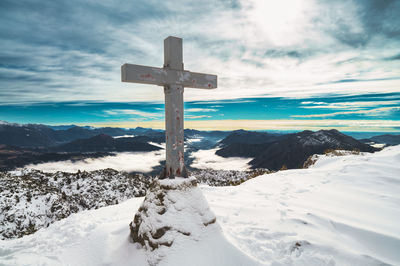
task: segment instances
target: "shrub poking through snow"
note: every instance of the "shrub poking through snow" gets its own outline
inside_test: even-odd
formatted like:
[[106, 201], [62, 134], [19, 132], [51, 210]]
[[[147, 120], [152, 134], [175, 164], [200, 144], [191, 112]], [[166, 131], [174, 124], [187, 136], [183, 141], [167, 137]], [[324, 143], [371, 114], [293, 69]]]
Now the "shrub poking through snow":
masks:
[[202, 170], [195, 170], [190, 173], [193, 177], [194, 175], [199, 182], [199, 183], [206, 184], [212, 186], [234, 186], [239, 185], [244, 182], [250, 179], [260, 175], [272, 173], [267, 169], [258, 168], [260, 169], [246, 170], [248, 171], [226, 170], [214, 170], [210, 169]]
[[46, 173], [35, 170], [25, 170], [17, 172], [0, 172], [0, 239], [18, 238], [35, 232], [41, 228], [49, 226], [49, 224], [67, 217], [71, 214], [84, 210], [96, 209], [105, 206], [112, 205], [133, 197], [144, 196], [149, 183], [150, 179], [140, 174], [130, 174], [109, 169], [90, 172], [64, 173], [66, 172]]

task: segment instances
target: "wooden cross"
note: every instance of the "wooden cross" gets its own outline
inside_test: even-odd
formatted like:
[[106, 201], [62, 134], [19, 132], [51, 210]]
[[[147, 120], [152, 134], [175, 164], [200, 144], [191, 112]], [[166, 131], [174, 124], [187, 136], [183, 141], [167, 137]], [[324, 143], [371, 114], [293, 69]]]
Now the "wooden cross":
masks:
[[164, 87], [165, 101], [165, 122], [166, 144], [166, 164], [160, 178], [188, 177], [184, 163], [184, 127], [183, 122], [184, 118], [183, 105], [183, 97], [184, 87], [198, 88], [203, 89], [215, 89], [217, 86], [217, 76], [213, 75], [191, 72], [184, 70], [183, 63], [183, 58], [182, 39], [170, 36], [164, 40], [164, 64], [163, 68], [150, 67], [130, 64], [124, 64], [121, 68], [121, 78], [122, 82], [127, 82], [149, 84], [159, 85]]

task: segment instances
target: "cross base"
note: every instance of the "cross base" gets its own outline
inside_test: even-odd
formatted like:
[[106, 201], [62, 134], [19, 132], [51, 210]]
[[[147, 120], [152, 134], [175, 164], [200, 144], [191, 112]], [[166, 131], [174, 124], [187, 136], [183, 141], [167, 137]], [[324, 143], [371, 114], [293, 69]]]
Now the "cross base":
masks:
[[189, 242], [186, 241], [198, 241], [210, 230], [218, 231], [219, 229], [216, 223], [216, 217], [209, 207], [207, 202], [200, 189], [197, 185], [197, 180], [193, 177], [188, 178], [180, 178], [160, 180], [154, 180], [151, 184], [148, 192], [142, 204], [135, 215], [133, 220], [130, 224], [130, 237], [132, 242], [140, 244], [146, 251], [151, 253], [149, 265], [157, 265], [162, 258], [169, 253], [169, 250], [173, 244], [178, 248]]
[[[164, 167], [159, 176], [159, 179], [165, 179], [170, 178], [168, 179], [173, 179], [178, 176], [174, 175], [170, 170], [168, 175], [167, 167]], [[188, 173], [185, 166], [183, 166], [183, 168], [181, 172], [180, 177], [187, 178], [188, 178]]]

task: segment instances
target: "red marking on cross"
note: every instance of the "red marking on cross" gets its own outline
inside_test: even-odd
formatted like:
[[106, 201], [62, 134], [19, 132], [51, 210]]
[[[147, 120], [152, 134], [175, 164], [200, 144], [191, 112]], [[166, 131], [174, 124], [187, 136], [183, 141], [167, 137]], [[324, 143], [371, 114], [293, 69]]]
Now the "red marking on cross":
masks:
[[182, 167], [184, 164], [184, 156], [182, 152], [180, 150], [178, 155], [179, 157], [179, 161]]
[[180, 116], [177, 116], [176, 118], [177, 124], [176, 122], [176, 127], [179, 131], [180, 125]]
[[141, 80], [142, 79], [149, 80], [155, 80], [155, 78], [149, 73], [145, 74], [140, 75]]

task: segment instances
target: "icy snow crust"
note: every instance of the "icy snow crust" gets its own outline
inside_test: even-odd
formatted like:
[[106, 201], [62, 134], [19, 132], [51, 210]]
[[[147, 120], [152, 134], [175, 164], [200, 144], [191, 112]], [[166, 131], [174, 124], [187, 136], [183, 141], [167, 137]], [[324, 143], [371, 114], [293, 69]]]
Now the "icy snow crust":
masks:
[[[235, 187], [200, 187], [222, 229], [224, 237], [212, 230], [207, 231], [197, 240], [189, 240], [173, 247], [158, 265], [254, 265], [258, 263], [268, 265], [400, 265], [400, 173], [400, 146], [393, 146], [373, 154], [351, 155], [336, 157], [321, 157], [310, 169], [288, 170], [257, 177]], [[0, 265], [148, 265], [146, 251], [138, 245], [130, 243], [128, 226], [144, 198], [135, 198], [116, 205], [74, 214], [31, 235], [18, 239], [0, 241]], [[249, 260], [243, 254], [254, 258], [257, 262]]]

